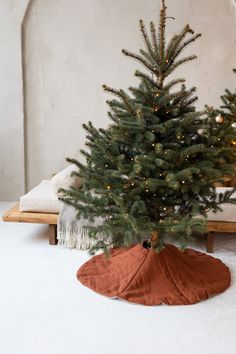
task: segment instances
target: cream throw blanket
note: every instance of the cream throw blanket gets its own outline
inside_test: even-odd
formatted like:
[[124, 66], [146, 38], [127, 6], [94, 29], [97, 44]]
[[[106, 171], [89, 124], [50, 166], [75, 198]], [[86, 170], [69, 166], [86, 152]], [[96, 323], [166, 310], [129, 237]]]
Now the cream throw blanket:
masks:
[[[59, 245], [63, 245], [69, 248], [75, 248], [83, 250], [87, 250], [94, 246], [96, 241], [89, 237], [88, 231], [85, 226], [91, 226], [91, 222], [82, 218], [78, 219], [76, 216], [76, 211], [73, 207], [63, 204], [59, 216], [59, 220], [57, 228], [57, 237]], [[99, 217], [93, 224], [94, 226], [102, 224], [103, 219]]]

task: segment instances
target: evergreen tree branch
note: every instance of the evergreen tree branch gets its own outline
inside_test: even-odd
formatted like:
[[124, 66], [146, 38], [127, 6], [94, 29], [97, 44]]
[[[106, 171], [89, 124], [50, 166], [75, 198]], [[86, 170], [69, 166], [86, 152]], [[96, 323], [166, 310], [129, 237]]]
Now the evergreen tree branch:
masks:
[[159, 72], [157, 68], [157, 67], [151, 65], [144, 59], [139, 55], [131, 52], [127, 50], [123, 49], [122, 48], [122, 53], [125, 55], [130, 57], [140, 62], [141, 63], [147, 68], [154, 74], [157, 76], [158, 76]]
[[140, 28], [144, 41], [145, 44], [148, 51], [150, 55], [153, 58], [154, 62], [156, 58], [155, 57], [153, 50], [152, 45], [149, 38], [147, 33], [146, 30], [145, 26], [142, 19], [141, 18], [139, 22], [140, 24]]

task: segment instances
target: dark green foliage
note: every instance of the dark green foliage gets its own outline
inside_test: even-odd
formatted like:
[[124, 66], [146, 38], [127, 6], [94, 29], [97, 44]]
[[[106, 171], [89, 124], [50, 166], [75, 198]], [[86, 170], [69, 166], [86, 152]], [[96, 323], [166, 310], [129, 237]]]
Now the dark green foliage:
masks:
[[[236, 148], [236, 92], [232, 93], [230, 90], [226, 89], [225, 94], [221, 96], [222, 104], [219, 109], [215, 109], [207, 106], [208, 121], [208, 125], [207, 130], [204, 130], [203, 135], [207, 135], [212, 147], [214, 146], [214, 154], [221, 156], [220, 166], [216, 166], [224, 171], [224, 175], [227, 176], [227, 175], [231, 176], [233, 172], [233, 165], [235, 162]], [[235, 68], [233, 71], [235, 72]]]
[[166, 44], [165, 40], [166, 8], [163, 0], [158, 29], [153, 22], [150, 22], [150, 35], [141, 20], [140, 27], [144, 42], [144, 48], [137, 54], [122, 50], [125, 55], [134, 59], [143, 65], [145, 72], [136, 71], [135, 75], [140, 79], [139, 87], [129, 87], [129, 93], [103, 85], [104, 90], [116, 97], [107, 101], [111, 123], [107, 129], [96, 129], [91, 122], [83, 125], [88, 134], [86, 143], [90, 152], [81, 151], [87, 160], [85, 164], [69, 159], [79, 167], [76, 173], [85, 180], [81, 189], [70, 188], [70, 190], [62, 191], [62, 200], [71, 205], [78, 211], [78, 218], [83, 217], [92, 221], [99, 216], [104, 218], [103, 225], [90, 227], [90, 236], [97, 240], [97, 245], [90, 250], [91, 254], [99, 249], [107, 250], [110, 246], [127, 246], [149, 236], [152, 231], [158, 231], [160, 243], [158, 249], [162, 248], [166, 233], [172, 233], [184, 248], [194, 231], [205, 232], [205, 219], [195, 217], [200, 215], [205, 217], [208, 210], [218, 211], [223, 203], [229, 203], [232, 192], [217, 196], [215, 190], [214, 183], [231, 171], [231, 164], [236, 161], [235, 150], [231, 143], [236, 138], [234, 130], [228, 126], [216, 124], [215, 113], [212, 109], [209, 114], [195, 111], [194, 103], [198, 97], [194, 95], [196, 88], [187, 89], [183, 78], [166, 81], [168, 76], [174, 72], [180, 65], [194, 60], [196, 56], [181, 57], [183, 49], [200, 37], [187, 25]]

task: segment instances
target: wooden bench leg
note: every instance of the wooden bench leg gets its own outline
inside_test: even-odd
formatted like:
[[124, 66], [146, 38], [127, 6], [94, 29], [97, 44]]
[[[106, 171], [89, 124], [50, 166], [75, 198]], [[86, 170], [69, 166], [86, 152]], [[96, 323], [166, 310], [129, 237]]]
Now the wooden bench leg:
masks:
[[57, 225], [49, 225], [49, 231], [48, 229], [49, 239], [49, 244], [52, 245], [56, 245], [57, 243]]
[[206, 249], [208, 253], [213, 253], [214, 249], [214, 245], [215, 237], [214, 233], [210, 232], [207, 235], [207, 244]]

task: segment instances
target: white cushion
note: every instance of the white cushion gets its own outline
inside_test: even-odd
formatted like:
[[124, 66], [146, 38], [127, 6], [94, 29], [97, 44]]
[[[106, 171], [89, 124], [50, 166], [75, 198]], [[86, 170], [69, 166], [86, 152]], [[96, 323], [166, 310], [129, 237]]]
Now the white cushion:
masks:
[[66, 168], [52, 177], [51, 181], [52, 189], [57, 193], [60, 188], [68, 189], [70, 186], [79, 188], [80, 187], [82, 183], [80, 178], [75, 176], [72, 177], [71, 174], [74, 171], [78, 171], [78, 169], [76, 165], [72, 164]]
[[[236, 205], [230, 204], [223, 204], [222, 206], [223, 210], [222, 212], [212, 213], [214, 212], [209, 212], [208, 215], [208, 220], [211, 221], [219, 221], [232, 222], [236, 222]], [[227, 191], [233, 189], [230, 187], [217, 187], [216, 189], [217, 193], [223, 193]], [[236, 198], [236, 193], [233, 193], [232, 197], [235, 198]]]
[[57, 195], [53, 190], [50, 180], [43, 180], [39, 185], [26, 194], [20, 198], [20, 211], [44, 212], [47, 213], [59, 213], [61, 208], [62, 203], [59, 201]]

